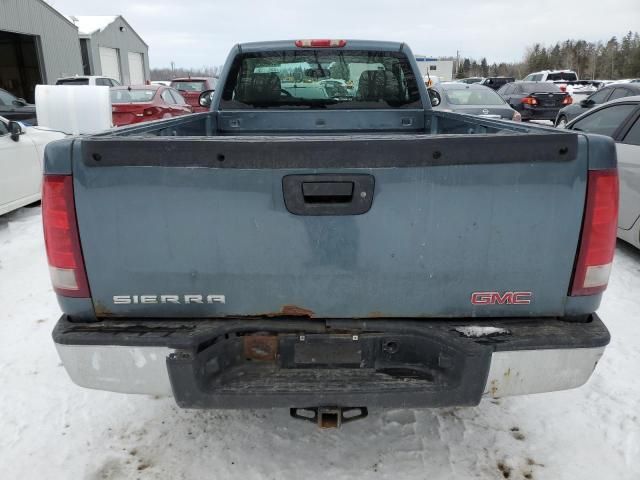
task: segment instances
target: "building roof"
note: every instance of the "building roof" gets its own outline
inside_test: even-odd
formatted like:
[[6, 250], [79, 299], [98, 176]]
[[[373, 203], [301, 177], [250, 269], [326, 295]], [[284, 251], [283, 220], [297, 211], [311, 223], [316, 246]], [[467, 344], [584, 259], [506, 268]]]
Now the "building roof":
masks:
[[103, 30], [117, 19], [118, 16], [74, 16], [67, 16], [68, 19], [77, 26], [80, 35], [90, 35], [96, 32]]

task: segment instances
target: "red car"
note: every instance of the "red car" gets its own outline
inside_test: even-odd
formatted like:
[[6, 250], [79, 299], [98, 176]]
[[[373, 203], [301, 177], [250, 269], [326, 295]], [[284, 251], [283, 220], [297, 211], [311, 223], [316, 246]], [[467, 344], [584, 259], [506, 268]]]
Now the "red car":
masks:
[[110, 89], [113, 124], [117, 126], [128, 125], [148, 121], [174, 117], [192, 113], [192, 109], [179, 92], [172, 88], [160, 85], [141, 85], [126, 87], [115, 87]]
[[213, 77], [189, 77], [187, 78], [176, 78], [172, 80], [170, 86], [180, 91], [187, 101], [193, 108], [193, 112], [199, 112], [208, 111], [208, 108], [199, 105], [199, 96], [202, 91], [215, 89], [217, 79]]

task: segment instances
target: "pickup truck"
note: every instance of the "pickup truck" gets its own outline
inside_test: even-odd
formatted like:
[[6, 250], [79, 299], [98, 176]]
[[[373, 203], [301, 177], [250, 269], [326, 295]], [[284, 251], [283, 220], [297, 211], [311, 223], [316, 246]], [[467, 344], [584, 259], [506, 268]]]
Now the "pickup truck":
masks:
[[[482, 399], [574, 388], [587, 382], [611, 337], [596, 313], [608, 281], [615, 246], [618, 191], [615, 145], [608, 137], [434, 110], [411, 50], [403, 43], [344, 40], [302, 40], [241, 44], [232, 48], [215, 92], [203, 91], [199, 100], [210, 111], [55, 142], [47, 147], [43, 200], [44, 232], [52, 282], [63, 314], [53, 332], [53, 340], [70, 379], [84, 387], [128, 393], [170, 395], [184, 408], [290, 408], [292, 416], [332, 426], [367, 415], [367, 407], [476, 406]], [[316, 97], [295, 93], [330, 77], [348, 81], [354, 94]]]

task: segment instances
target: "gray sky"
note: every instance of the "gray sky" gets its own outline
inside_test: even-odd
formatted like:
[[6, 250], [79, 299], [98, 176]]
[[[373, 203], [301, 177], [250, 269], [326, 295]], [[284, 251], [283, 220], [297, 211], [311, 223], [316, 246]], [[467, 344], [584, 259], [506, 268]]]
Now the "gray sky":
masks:
[[579, 0], [571, 1], [549, 0], [442, 0], [434, 2], [423, 0], [347, 0], [339, 1], [305, 0], [110, 0], [98, 2], [83, 0], [49, 0], [50, 4], [66, 15], [122, 15], [149, 45], [151, 67], [169, 66], [172, 60], [180, 67], [213, 66], [223, 64], [229, 49], [235, 43], [249, 41], [307, 38], [350, 38], [406, 41], [415, 53], [436, 56], [455, 56], [457, 49], [462, 56], [479, 58], [486, 55], [489, 63], [521, 60], [526, 46], [538, 42], [549, 44], [569, 38], [583, 38], [590, 41], [605, 40], [614, 35], [620, 37], [630, 30], [640, 30], [640, 0]]

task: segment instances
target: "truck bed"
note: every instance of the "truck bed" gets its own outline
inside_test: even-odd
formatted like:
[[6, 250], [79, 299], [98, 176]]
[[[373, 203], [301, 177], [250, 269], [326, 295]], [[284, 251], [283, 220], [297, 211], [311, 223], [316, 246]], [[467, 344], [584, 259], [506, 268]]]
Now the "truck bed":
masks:
[[[92, 311], [83, 315], [167, 318], [298, 315], [321, 318], [558, 316], [592, 312], [594, 302], [567, 297], [581, 227], [589, 146], [584, 135], [445, 113], [423, 112], [425, 132], [350, 132], [286, 135], [263, 132], [250, 135], [206, 134], [217, 122], [215, 114], [204, 114], [119, 130], [74, 141], [73, 177], [80, 236], [92, 295]], [[361, 189], [346, 197], [306, 198], [301, 184], [352, 184]], [[526, 292], [528, 301], [520, 304], [473, 304], [473, 292]], [[48, 157], [49, 172], [69, 165], [69, 159]]]

